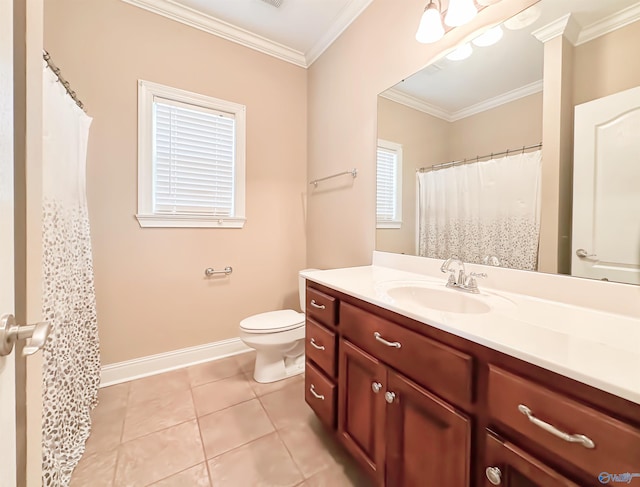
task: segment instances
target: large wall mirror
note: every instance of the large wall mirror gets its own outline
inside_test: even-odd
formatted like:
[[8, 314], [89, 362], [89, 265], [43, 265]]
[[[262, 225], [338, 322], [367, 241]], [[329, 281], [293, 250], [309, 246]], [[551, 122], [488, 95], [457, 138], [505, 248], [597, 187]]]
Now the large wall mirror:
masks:
[[[448, 53], [378, 96], [378, 185], [376, 250], [440, 258], [456, 254], [465, 261], [636, 284], [640, 284], [640, 62], [636, 62], [640, 36], [640, 2], [636, 0], [542, 0], [503, 24], [492, 33], [501, 39], [486, 47], [483, 36], [463, 49]], [[458, 251], [450, 252], [452, 234]], [[476, 226], [467, 229], [465, 221], [472, 220]]]

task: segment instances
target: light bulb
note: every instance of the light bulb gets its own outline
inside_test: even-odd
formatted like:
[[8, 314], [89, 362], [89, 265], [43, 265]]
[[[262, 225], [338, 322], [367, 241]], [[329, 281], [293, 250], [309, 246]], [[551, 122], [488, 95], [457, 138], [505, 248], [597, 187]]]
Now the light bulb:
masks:
[[474, 45], [481, 47], [485, 47], [490, 46], [498, 42], [503, 36], [503, 29], [499, 26], [497, 26], [488, 30], [476, 38], [472, 41]]
[[418, 29], [416, 33], [416, 40], [421, 43], [432, 43], [441, 39], [444, 35], [444, 30], [440, 13], [434, 3], [430, 2], [422, 15]]
[[477, 13], [477, 10], [473, 0], [451, 0], [444, 20], [446, 25], [453, 27], [461, 26], [472, 20]]
[[470, 43], [466, 43], [455, 50], [445, 57], [450, 60], [455, 61], [463, 60], [472, 55], [473, 49]]

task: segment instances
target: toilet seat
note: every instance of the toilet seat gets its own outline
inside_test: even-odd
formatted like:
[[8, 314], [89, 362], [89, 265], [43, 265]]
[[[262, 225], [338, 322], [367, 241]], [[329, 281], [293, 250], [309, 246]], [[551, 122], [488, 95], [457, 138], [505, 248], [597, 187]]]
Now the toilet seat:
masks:
[[288, 331], [294, 329], [304, 326], [305, 321], [305, 317], [304, 313], [300, 313], [289, 309], [262, 313], [248, 317], [240, 322], [240, 326], [241, 330], [247, 333], [263, 334]]

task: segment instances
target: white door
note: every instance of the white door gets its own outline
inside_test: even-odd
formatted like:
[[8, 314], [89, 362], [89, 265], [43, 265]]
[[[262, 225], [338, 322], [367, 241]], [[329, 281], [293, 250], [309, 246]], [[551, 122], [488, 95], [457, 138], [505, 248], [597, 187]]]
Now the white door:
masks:
[[572, 245], [572, 275], [627, 283], [640, 284], [640, 86], [577, 106], [575, 112], [573, 222]]
[[[1, 0], [0, 5], [0, 315], [14, 313], [14, 233], [13, 152], [13, 32], [12, 25], [13, 19], [12, 2]], [[15, 386], [15, 350], [8, 356], [0, 357], [0, 487], [16, 485], [16, 425]]]

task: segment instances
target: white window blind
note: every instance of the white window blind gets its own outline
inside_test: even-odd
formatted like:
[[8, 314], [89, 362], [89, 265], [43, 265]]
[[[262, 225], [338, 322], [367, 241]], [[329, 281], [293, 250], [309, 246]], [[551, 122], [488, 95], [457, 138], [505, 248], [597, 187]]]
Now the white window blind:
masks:
[[377, 152], [377, 218], [378, 222], [390, 222], [396, 220], [397, 208], [397, 180], [398, 176], [397, 169], [397, 151], [381, 147], [378, 147]]
[[246, 106], [240, 104], [143, 80], [138, 80], [138, 210], [136, 217], [141, 227], [243, 228], [245, 221]]
[[153, 213], [188, 214], [204, 214], [227, 217], [234, 215], [234, 168], [235, 120], [232, 114], [227, 114], [204, 108], [171, 101], [156, 97], [153, 104], [154, 120], [153, 161]]

